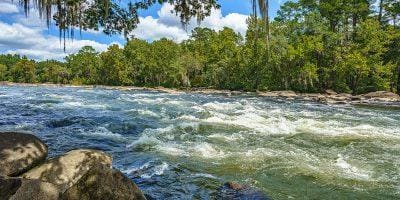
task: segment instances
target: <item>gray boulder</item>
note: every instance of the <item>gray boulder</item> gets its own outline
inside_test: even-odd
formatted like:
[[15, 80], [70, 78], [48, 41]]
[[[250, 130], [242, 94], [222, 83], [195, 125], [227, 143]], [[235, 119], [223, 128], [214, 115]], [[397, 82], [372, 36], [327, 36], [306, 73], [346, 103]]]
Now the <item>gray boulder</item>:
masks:
[[61, 200], [90, 200], [94, 199], [99, 200], [146, 200], [145, 196], [132, 180], [131, 180], [119, 171], [105, 167], [101, 165], [99, 165], [89, 170], [78, 182], [61, 195]]
[[50, 183], [43, 182], [39, 180], [32, 180], [13, 177], [0, 177], [0, 195], [1, 199], [18, 200], [57, 200], [59, 197], [59, 192], [58, 188], [54, 185]]
[[17, 178], [12, 178], [1, 176], [0, 177], [0, 197], [5, 199], [9, 199], [13, 194], [15, 194], [18, 189], [21, 185], [22, 182], [21, 179]]
[[45, 160], [47, 156], [47, 146], [36, 137], [33, 135], [24, 133], [8, 132], [0, 133], [0, 174], [8, 176], [16, 176], [30, 169]]
[[82, 149], [80, 150], [74, 150], [69, 152], [62, 156], [48, 160], [43, 164], [34, 168], [22, 175], [23, 178], [30, 179], [37, 179], [42, 181], [51, 183], [58, 186], [61, 191], [64, 191], [73, 185], [92, 168], [98, 165], [102, 165], [108, 168], [111, 168], [112, 160], [111, 156], [101, 151], [93, 150]]

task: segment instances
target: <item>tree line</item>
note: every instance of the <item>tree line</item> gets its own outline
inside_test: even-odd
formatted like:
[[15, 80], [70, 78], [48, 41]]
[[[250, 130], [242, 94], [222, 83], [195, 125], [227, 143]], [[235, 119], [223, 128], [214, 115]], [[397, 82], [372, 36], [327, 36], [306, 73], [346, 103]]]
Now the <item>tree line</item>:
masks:
[[180, 88], [205, 87], [220, 89], [243, 90], [292, 90], [302, 92], [318, 92], [327, 89], [355, 94], [381, 90], [385, 90], [400, 93], [400, 0], [381, 0], [377, 2], [369, 0], [326, 0], [322, 1], [300, 0], [296, 2], [289, 1], [282, 5], [275, 19], [268, 23], [254, 15], [248, 18], [248, 29], [245, 35], [241, 35], [228, 28], [217, 31], [206, 28], [196, 28], [192, 31], [190, 39], [177, 43], [165, 38], [151, 42], [132, 38], [122, 47], [113, 44], [105, 52], [96, 52], [92, 47], [86, 46], [76, 53], [67, 56], [63, 62], [51, 60], [37, 62], [17, 55], [0, 55], [0, 80], [5, 81], [37, 83], [46, 82], [69, 84], [84, 84], [152, 86], [159, 86]]

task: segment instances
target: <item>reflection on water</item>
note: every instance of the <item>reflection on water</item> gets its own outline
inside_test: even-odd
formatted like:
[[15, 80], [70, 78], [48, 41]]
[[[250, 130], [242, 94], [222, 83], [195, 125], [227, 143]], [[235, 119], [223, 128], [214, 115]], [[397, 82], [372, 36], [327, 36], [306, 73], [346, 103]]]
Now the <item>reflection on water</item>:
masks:
[[31, 87], [0, 87], [0, 130], [28, 130], [34, 132], [49, 145], [51, 156], [76, 148], [94, 148], [103, 150], [112, 154], [114, 158], [114, 166], [136, 181], [147, 194], [158, 199], [209, 199], [214, 197], [217, 188], [227, 181], [233, 180], [258, 187], [268, 193], [274, 199], [300, 198], [327, 199], [394, 199], [400, 195], [400, 110], [365, 108], [346, 106], [333, 106], [304, 102], [289, 102], [284, 100], [250, 96], [231, 96], [192, 94], [171, 94], [141, 91], [126, 91], [95, 89]]

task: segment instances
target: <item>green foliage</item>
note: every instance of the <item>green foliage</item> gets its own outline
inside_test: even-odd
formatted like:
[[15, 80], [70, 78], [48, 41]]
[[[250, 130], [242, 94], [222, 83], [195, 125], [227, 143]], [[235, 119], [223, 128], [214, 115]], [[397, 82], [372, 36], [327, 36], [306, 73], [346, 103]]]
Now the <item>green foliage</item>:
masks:
[[99, 69], [101, 66], [101, 60], [98, 52], [96, 52], [94, 48], [90, 46], [85, 46], [76, 54], [69, 55], [65, 58], [67, 65], [72, 72], [72, 80], [71, 80], [73, 84], [94, 84], [99, 83], [97, 82], [105, 77], [99, 76]]
[[11, 72], [11, 77], [13, 82], [24, 83], [35, 83], [36, 81], [36, 73], [35, 62], [31, 61], [26, 58], [23, 58], [19, 61], [12, 67]]
[[60, 39], [64, 37], [64, 50], [65, 48], [65, 37], [74, 37], [74, 28], [85, 29], [97, 30], [102, 29], [104, 33], [108, 35], [115, 34], [122, 34], [129, 40], [129, 33], [136, 27], [139, 22], [139, 17], [138, 12], [142, 9], [146, 9], [155, 4], [169, 3], [173, 5], [175, 13], [179, 16], [183, 24], [187, 24], [192, 17], [196, 17], [199, 22], [211, 14], [211, 9], [219, 7], [216, 0], [193, 0], [189, 1], [173, 0], [140, 0], [128, 3], [115, 0], [53, 0], [18, 0], [28, 17], [31, 5], [38, 11], [40, 16], [46, 20], [49, 27], [53, 18], [60, 34]]
[[7, 66], [3, 64], [0, 64], [0, 81], [4, 81], [8, 80], [6, 79], [7, 77]]
[[[259, 20], [254, 15], [248, 18], [248, 28], [245, 38], [228, 28], [217, 31], [206, 28], [195, 28], [189, 39], [179, 44], [167, 39], [162, 39], [152, 42], [136, 39], [129, 40], [123, 48], [113, 44], [104, 52], [98, 53], [91, 47], [85, 47], [75, 54], [67, 56], [64, 63], [55, 61], [33, 62], [15, 55], [0, 55], [0, 79], [18, 82], [44, 82], [80, 84], [122, 85], [180, 87], [207, 87], [220, 89], [243, 90], [293, 90], [303, 92], [319, 92], [329, 88], [341, 92], [361, 93], [379, 90], [386, 90], [400, 93], [400, 29], [397, 20], [400, 15], [400, 4], [392, 1], [382, 0], [378, 3], [379, 9], [373, 8], [372, 1], [366, 0], [345, 1], [341, 0], [326, 0], [322, 1], [300, 0], [296, 2], [289, 1], [282, 5], [275, 20], [267, 23], [264, 14]], [[262, 3], [266, 7], [258, 6], [265, 13], [268, 1], [259, 0], [252, 3]], [[188, 8], [176, 5], [176, 12], [188, 12]], [[145, 8], [147, 4], [140, 1], [136, 4]], [[152, 5], [155, 1], [145, 1]], [[206, 15], [204, 10], [199, 14]]]

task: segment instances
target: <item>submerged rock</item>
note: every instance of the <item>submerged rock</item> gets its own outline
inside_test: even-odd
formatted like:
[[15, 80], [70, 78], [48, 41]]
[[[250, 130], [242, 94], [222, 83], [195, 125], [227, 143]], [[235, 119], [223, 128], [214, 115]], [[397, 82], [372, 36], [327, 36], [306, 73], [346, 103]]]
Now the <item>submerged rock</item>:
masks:
[[75, 184], [62, 194], [61, 199], [64, 200], [89, 200], [93, 199], [100, 200], [144, 200], [146, 199], [144, 195], [138, 187], [127, 177], [119, 171], [105, 167], [101, 165], [92, 168]]
[[111, 156], [101, 151], [93, 150], [81, 149], [83, 150], [75, 150], [71, 151], [64, 155], [47, 161], [43, 164], [29, 171], [21, 176], [28, 179], [36, 179], [58, 185], [61, 190], [64, 191], [73, 185], [92, 168], [97, 166], [102, 165], [106, 167], [111, 168], [112, 160]]
[[227, 182], [229, 183], [225, 183], [222, 187], [218, 188], [217, 195], [217, 199], [226, 200], [269, 200], [270, 198], [265, 194], [261, 191], [255, 188], [249, 186], [236, 183], [232, 182]]
[[0, 133], [0, 174], [8, 176], [16, 176], [34, 167], [45, 160], [47, 156], [47, 146], [36, 137], [33, 135], [24, 133], [8, 132]]

